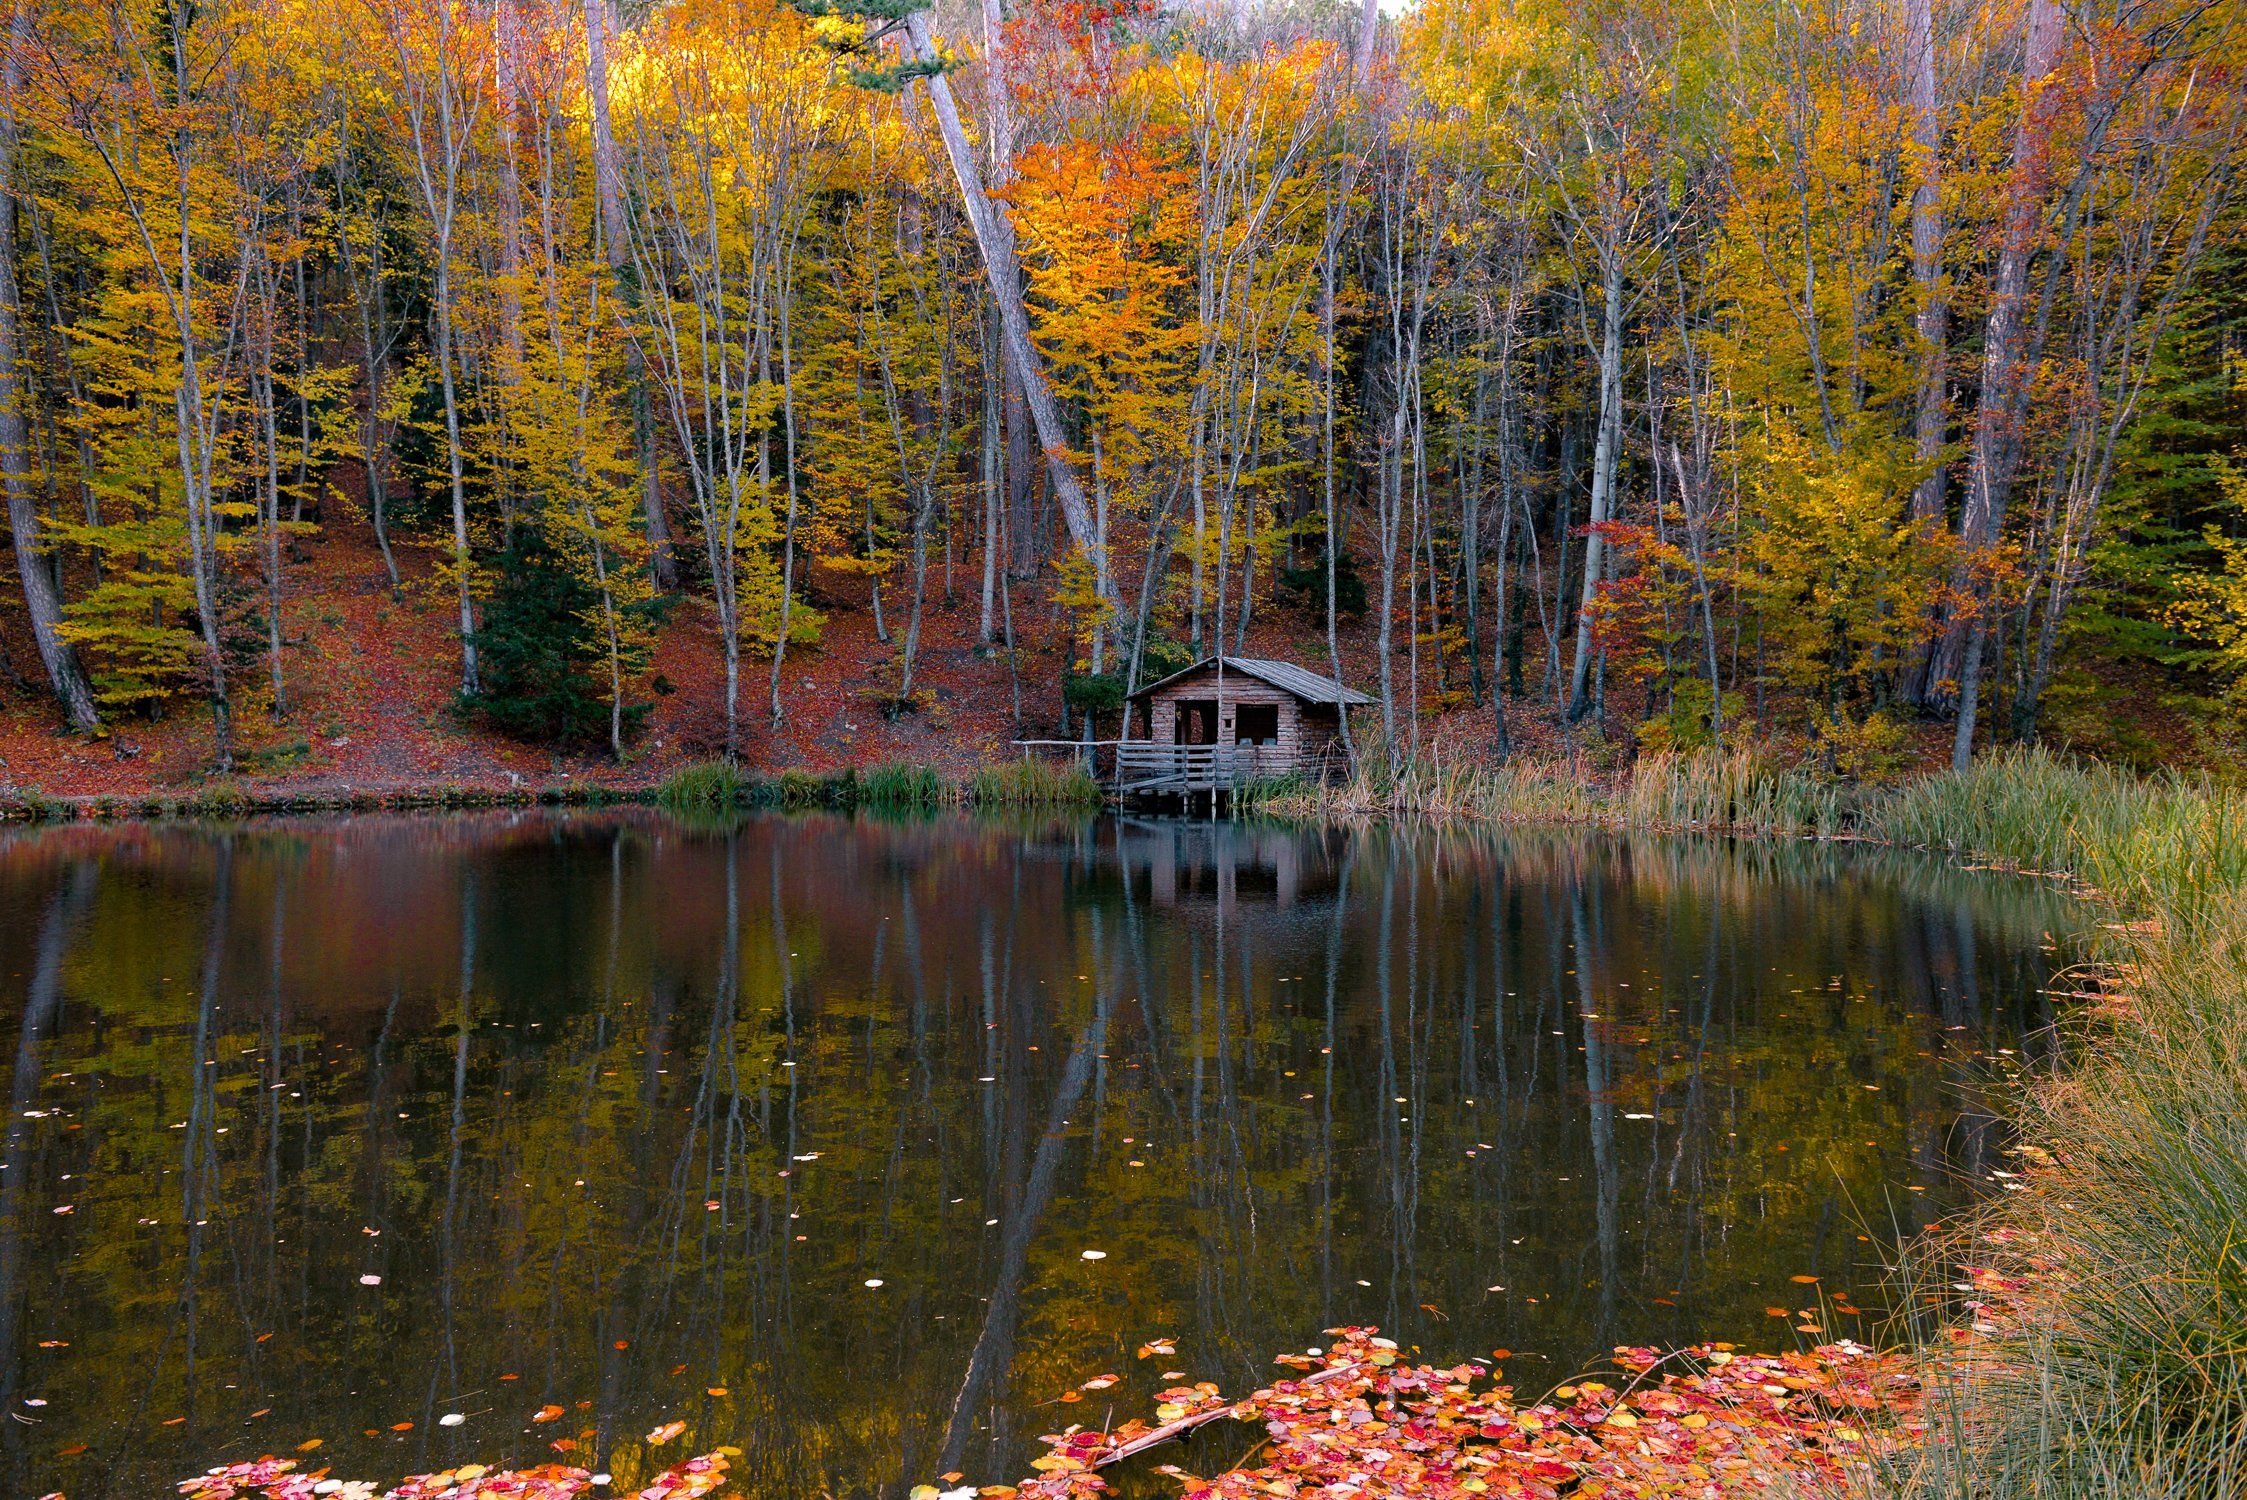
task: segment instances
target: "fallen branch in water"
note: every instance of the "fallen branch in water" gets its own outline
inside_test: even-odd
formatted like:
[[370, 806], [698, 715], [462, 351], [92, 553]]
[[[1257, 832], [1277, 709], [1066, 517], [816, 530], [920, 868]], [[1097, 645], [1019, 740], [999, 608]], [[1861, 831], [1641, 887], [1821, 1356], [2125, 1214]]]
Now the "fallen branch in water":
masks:
[[[1178, 1437], [1200, 1426], [1235, 1413], [1236, 1407], [1229, 1402], [1175, 1420], [1151, 1430], [1107, 1451], [1091, 1462], [1091, 1468], [1106, 1467]], [[1357, 1360], [1324, 1369], [1300, 1382], [1308, 1386], [1339, 1378], [1363, 1368]]]

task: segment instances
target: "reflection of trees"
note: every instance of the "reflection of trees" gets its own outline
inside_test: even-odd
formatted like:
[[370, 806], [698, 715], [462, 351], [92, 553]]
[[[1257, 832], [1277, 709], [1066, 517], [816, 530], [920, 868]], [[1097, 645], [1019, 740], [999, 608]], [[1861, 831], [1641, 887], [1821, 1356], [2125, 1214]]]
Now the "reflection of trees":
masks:
[[[1160, 1365], [1130, 1358], [1140, 1340], [1177, 1335], [1179, 1367], [1240, 1384], [1275, 1350], [1339, 1321], [1380, 1321], [1435, 1354], [1534, 1349], [1523, 1385], [1617, 1341], [1771, 1335], [1760, 1309], [1796, 1270], [1845, 1282], [1861, 1258], [1846, 1209], [1909, 1181], [1938, 1207], [1990, 1147], [1978, 1058], [2041, 1020], [2042, 937], [2064, 914], [2038, 889], [1830, 849], [1388, 830], [1350, 836], [1202, 825], [1159, 842], [1150, 830], [762, 818], [702, 832], [628, 813], [338, 822], [236, 832], [70, 829], [0, 850], [0, 974], [23, 973], [0, 1220], [0, 1389], [46, 1393], [49, 1423], [6, 1434], [7, 1491], [139, 1494], [186, 1465], [323, 1437], [322, 1458], [361, 1472], [487, 1456], [539, 1460], [558, 1437], [629, 1472], [639, 1434], [669, 1414], [747, 1450], [739, 1469], [757, 1491], [848, 1496], [964, 1467], [1005, 1478], [1031, 1436], [1108, 1410], [1053, 1399], [1099, 1368], [1124, 1374], [1116, 1412], [1138, 1410]], [[523, 1416], [551, 1400], [569, 1419], [523, 1432]]]
[[[81, 859], [70, 866], [60, 887], [50, 896], [38, 929], [21, 1014], [4, 1126], [0, 1126], [0, 1409], [13, 1411], [23, 1390], [24, 1352], [22, 1252], [32, 1176], [33, 1113], [40, 1083], [43, 1045], [56, 1027], [62, 1003], [61, 974], [65, 948], [88, 907], [96, 873], [90, 863]], [[22, 1479], [26, 1460], [24, 1434], [8, 1429], [1, 1438], [9, 1471]]]

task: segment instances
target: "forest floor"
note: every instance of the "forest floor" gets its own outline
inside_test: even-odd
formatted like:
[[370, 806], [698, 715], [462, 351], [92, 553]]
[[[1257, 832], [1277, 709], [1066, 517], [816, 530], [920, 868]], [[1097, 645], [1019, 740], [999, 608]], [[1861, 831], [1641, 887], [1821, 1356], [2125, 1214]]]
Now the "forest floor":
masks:
[[[601, 745], [572, 751], [502, 737], [457, 712], [459, 641], [431, 550], [398, 549], [405, 589], [393, 596], [370, 527], [356, 516], [330, 520], [286, 567], [284, 677], [289, 707], [279, 716], [262, 657], [236, 669], [236, 782], [265, 796], [327, 797], [425, 790], [640, 789], [724, 750], [724, 662], [713, 606], [690, 585], [681, 591], [661, 629], [649, 678], [670, 690], [647, 694], [653, 710], [620, 764]], [[943, 569], [932, 560], [913, 712], [890, 714], [907, 603], [893, 587], [885, 600], [890, 641], [877, 639], [866, 581], [815, 570], [807, 592], [827, 617], [818, 645], [790, 647], [780, 687], [782, 724], [771, 725], [770, 656], [745, 654], [739, 687], [742, 761], [753, 770], [829, 770], [904, 761], [955, 775], [1019, 754], [1012, 741], [1059, 734], [1065, 642], [1059, 615], [1036, 585], [1015, 584], [1016, 654], [978, 648], [980, 568], [959, 565], [947, 599]], [[0, 790], [33, 790], [49, 796], [139, 798], [192, 791], [212, 780], [216, 737], [205, 700], [182, 693], [150, 713], [116, 714], [102, 739], [64, 734], [19, 608], [0, 610]], [[1470, 706], [1456, 657], [1445, 684], [1422, 646], [1419, 733], [1442, 740], [1446, 755], [1483, 755], [1494, 738], [1490, 710]], [[1259, 601], [1244, 654], [1295, 660], [1325, 672], [1324, 626], [1313, 612]], [[1377, 695], [1378, 661], [1368, 621], [1344, 625], [1344, 679]], [[1508, 701], [1516, 741], [1529, 750], [1562, 753], [1565, 738], [1551, 715]], [[1400, 701], [1406, 699], [1413, 660], [1402, 628], [1393, 669]]]

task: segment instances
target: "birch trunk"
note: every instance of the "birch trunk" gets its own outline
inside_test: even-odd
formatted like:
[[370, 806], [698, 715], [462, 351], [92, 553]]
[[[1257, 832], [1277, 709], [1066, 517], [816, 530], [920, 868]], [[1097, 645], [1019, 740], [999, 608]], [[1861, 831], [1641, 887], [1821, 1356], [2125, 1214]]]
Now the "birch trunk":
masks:
[[1590, 707], [1588, 689], [1594, 650], [1593, 621], [1606, 550], [1601, 528], [1609, 518], [1621, 421], [1621, 345], [1623, 298], [1621, 255], [1603, 256], [1604, 303], [1600, 364], [1599, 425], [1596, 438], [1570, 697], [1565, 714], [1569, 722], [1580, 720]]
[[[2040, 87], [2056, 64], [2063, 35], [2063, 15], [2056, 0], [2031, 0], [2026, 25], [2022, 81], [2024, 102], [2014, 145], [2012, 170], [1987, 324], [1981, 395], [1959, 534], [1969, 553], [1984, 552], [1999, 540], [2017, 462], [2021, 385], [2032, 377], [2033, 362], [2024, 338], [2028, 283], [2041, 221], [2047, 142], [2054, 108]], [[1970, 763], [1990, 600], [1977, 598], [1968, 618], [1953, 622], [1931, 669], [1939, 695], [1943, 681], [1956, 679], [1958, 716], [1953, 751], [1953, 769], [1963, 770]]]
[[26, 408], [30, 397], [20, 367], [20, 291], [15, 264], [17, 202], [14, 181], [17, 129], [12, 107], [23, 87], [23, 61], [30, 34], [30, 0], [18, 0], [11, 13], [9, 44], [0, 57], [0, 483], [4, 485], [16, 560], [35, 643], [53, 689], [72, 728], [83, 733], [99, 728], [99, 720], [90, 685], [73, 647], [58, 631], [61, 615], [59, 593], [40, 547], [41, 520], [36, 506]]

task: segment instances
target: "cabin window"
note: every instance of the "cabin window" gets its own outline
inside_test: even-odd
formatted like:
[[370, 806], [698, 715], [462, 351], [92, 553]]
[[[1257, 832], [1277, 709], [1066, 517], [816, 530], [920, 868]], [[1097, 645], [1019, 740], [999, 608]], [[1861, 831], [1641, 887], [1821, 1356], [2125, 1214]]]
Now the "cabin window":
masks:
[[1278, 739], [1278, 706], [1273, 704], [1251, 704], [1239, 704], [1236, 708], [1236, 740], [1241, 743], [1276, 744]]

